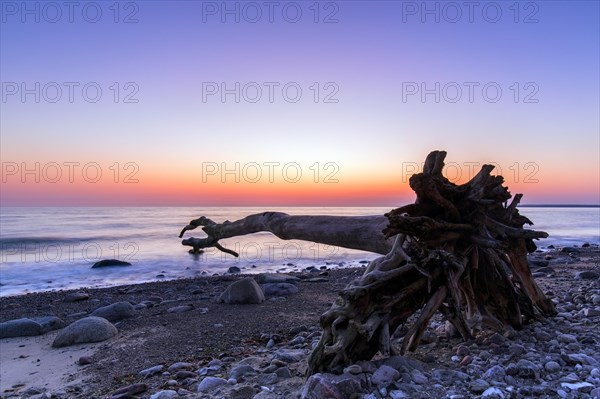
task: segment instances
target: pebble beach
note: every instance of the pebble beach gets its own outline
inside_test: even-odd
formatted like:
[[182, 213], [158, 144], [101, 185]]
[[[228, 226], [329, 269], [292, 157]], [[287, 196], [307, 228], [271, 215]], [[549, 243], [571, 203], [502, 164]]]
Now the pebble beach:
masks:
[[[142, 398], [146, 399], [187, 398], [273, 399], [278, 398], [453, 398], [600, 398], [600, 247], [583, 243], [579, 246], [559, 247], [530, 255], [529, 261], [534, 277], [557, 306], [558, 315], [529, 324], [521, 330], [502, 334], [484, 330], [470, 343], [456, 337], [440, 316], [435, 317], [417, 350], [404, 356], [379, 357], [348, 366], [341, 375], [317, 374], [306, 380], [307, 358], [320, 336], [319, 316], [329, 308], [341, 289], [364, 272], [364, 267], [336, 269], [310, 267], [298, 273], [266, 273], [249, 276], [238, 273], [97, 289], [44, 292], [1, 298], [0, 351], [1, 361], [0, 398]], [[237, 294], [230, 287], [241, 282], [251, 288], [244, 298], [246, 304], [234, 303]]]

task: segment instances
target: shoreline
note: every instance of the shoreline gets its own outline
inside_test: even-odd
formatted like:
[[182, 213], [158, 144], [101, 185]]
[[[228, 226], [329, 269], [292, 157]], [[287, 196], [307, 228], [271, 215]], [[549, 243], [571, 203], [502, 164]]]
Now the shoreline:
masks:
[[[272, 297], [257, 305], [234, 305], [217, 303], [217, 299], [227, 286], [247, 275], [235, 274], [132, 284], [102, 288], [41, 292], [0, 298], [1, 321], [54, 315], [68, 323], [87, 316], [96, 308], [118, 302], [129, 302], [136, 307], [134, 316], [114, 322], [119, 334], [106, 341], [52, 349], [51, 344], [58, 331], [52, 331], [39, 336], [0, 339], [0, 354], [2, 358], [0, 398], [31, 397], [35, 399], [48, 397], [83, 398], [107, 398], [118, 389], [136, 384], [145, 384], [144, 391], [127, 397], [149, 398], [156, 392], [171, 390], [186, 398], [248, 397], [255, 398], [299, 397], [304, 381], [306, 358], [320, 333], [319, 316], [328, 309], [340, 290], [364, 271], [364, 266], [289, 274], [299, 278], [297, 293]], [[575, 350], [600, 362], [600, 341], [596, 337], [600, 316], [600, 280], [575, 279], [575, 273], [588, 270], [600, 272], [600, 248], [592, 246], [531, 254], [530, 262], [536, 280], [558, 305], [558, 317], [533, 324], [492, 346], [491, 357], [483, 354], [489, 347], [444, 337], [442, 318], [436, 317], [429, 334], [433, 342], [419, 346], [416, 352], [406, 356], [419, 362], [422, 373], [431, 384], [435, 380], [440, 390], [473, 395], [469, 384], [484, 378], [485, 367], [509, 354], [514, 361], [513, 350], [525, 359], [528, 352], [554, 358], [550, 339], [531, 342], [530, 336], [554, 334], [559, 345], [557, 360]], [[555, 378], [541, 366], [546, 397], [560, 397], [561, 379], [574, 372], [584, 382], [600, 389], [600, 377], [591, 376], [597, 366], [586, 364], [577, 366], [564, 360], [559, 373], [565, 374]], [[226, 385], [199, 394], [198, 387], [207, 376], [228, 378], [239, 364], [247, 364], [255, 371]], [[435, 370], [440, 368], [458, 370], [469, 376], [469, 383], [437, 380]], [[474, 364], [481, 362], [482, 370], [479, 376], [470, 365], [461, 366], [456, 359], [458, 347], [467, 345]], [[293, 351], [299, 358], [295, 362], [274, 361], [285, 351]], [[517, 389], [540, 385], [540, 381], [525, 379]], [[559, 341], [562, 335], [575, 335], [579, 337], [573, 343]], [[138, 373], [162, 365], [157, 373], [144, 377]], [[488, 377], [487, 384], [507, 392], [507, 382], [495, 386]], [[74, 292], [84, 294], [79, 301], [66, 300]], [[180, 369], [169, 369], [172, 365], [184, 362]], [[263, 372], [275, 364], [276, 371]], [[78, 364], [82, 356], [88, 364]], [[514, 349], [516, 344], [528, 350]], [[482, 340], [492, 337], [484, 334]]]

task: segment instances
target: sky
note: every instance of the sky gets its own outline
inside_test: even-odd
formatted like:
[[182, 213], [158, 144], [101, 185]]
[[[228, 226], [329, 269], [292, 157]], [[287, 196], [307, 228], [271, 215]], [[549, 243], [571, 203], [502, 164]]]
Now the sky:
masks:
[[226, 206], [397, 206], [415, 200], [407, 181], [433, 149], [448, 151], [446, 176], [456, 184], [466, 181], [485, 163], [493, 163], [513, 193], [525, 193], [524, 204], [600, 204], [600, 53], [599, 1], [456, 2], [370, 1], [287, 1], [263, 2], [161, 1], [1, 2], [0, 75], [2, 86], [0, 109], [2, 183], [1, 206], [91, 206], [95, 205]]

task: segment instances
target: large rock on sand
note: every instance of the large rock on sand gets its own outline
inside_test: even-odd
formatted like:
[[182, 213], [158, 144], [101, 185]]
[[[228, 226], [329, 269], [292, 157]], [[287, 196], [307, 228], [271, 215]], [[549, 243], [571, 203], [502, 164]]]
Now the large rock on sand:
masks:
[[253, 278], [244, 278], [233, 283], [222, 293], [219, 299], [219, 302], [223, 302], [229, 304], [260, 304], [266, 299], [261, 288]]
[[56, 337], [52, 345], [54, 347], [61, 347], [84, 343], [99, 342], [104, 341], [118, 334], [117, 328], [104, 318], [91, 316], [78, 320], [61, 330]]
[[44, 332], [41, 324], [27, 318], [21, 318], [0, 323], [0, 338], [22, 337], [25, 336], [35, 336], [40, 335]]
[[92, 316], [101, 317], [106, 319], [111, 322], [116, 322], [128, 318], [135, 316], [135, 310], [133, 306], [128, 302], [122, 301], [124, 302], [118, 302], [113, 304], [98, 308], [92, 312]]

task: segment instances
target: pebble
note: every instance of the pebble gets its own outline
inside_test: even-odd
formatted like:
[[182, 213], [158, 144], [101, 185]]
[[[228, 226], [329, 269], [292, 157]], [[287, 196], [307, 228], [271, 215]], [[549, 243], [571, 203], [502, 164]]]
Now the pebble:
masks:
[[161, 365], [157, 365], [143, 370], [138, 373], [138, 375], [144, 378], [148, 378], [152, 376], [162, 372], [165, 366]]
[[544, 366], [545, 370], [549, 372], [550, 373], [554, 373], [560, 371], [561, 367], [557, 362], [553, 361], [548, 361]]
[[200, 383], [197, 388], [197, 392], [201, 393], [209, 391], [218, 387], [222, 385], [226, 385], [228, 381], [222, 378], [214, 377], [209, 377], [211, 376], [204, 378]]
[[162, 390], [150, 396], [150, 399], [173, 399], [179, 396], [177, 392], [172, 390]]

